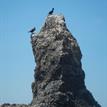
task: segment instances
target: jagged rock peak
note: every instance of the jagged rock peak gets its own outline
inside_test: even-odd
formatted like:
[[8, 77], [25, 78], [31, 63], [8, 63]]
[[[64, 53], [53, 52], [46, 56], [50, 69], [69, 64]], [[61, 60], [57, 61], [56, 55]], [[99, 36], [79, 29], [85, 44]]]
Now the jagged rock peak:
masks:
[[66, 25], [64, 16], [60, 15], [48, 15], [46, 19], [45, 23], [38, 34], [33, 34], [32, 39], [31, 37], [32, 48], [36, 64], [34, 72], [35, 72], [34, 77], [35, 80], [32, 84], [32, 89], [33, 95], [32, 106], [37, 107], [101, 107], [96, 101], [92, 95], [87, 89], [85, 85], [84, 78], [85, 80], [85, 74], [82, 68], [81, 60], [82, 56], [81, 51], [76, 39], [73, 36], [68, 29]]
[[[60, 41], [62, 40], [63, 41], [62, 43], [63, 45], [67, 45], [67, 44], [69, 45], [68, 48], [71, 48], [71, 46], [78, 48], [79, 53], [78, 56], [79, 54], [78, 58], [81, 59], [82, 55], [79, 48], [78, 44], [76, 40], [73, 36], [69, 31], [67, 27], [66, 26], [65, 19], [63, 15], [51, 15], [47, 16], [45, 23], [38, 34], [33, 34], [33, 37], [31, 38], [32, 46], [35, 45], [36, 45], [43, 48], [47, 46], [47, 45], [51, 45], [47, 42]], [[37, 52], [32, 51], [35, 53]]]
[[[56, 27], [56, 29], [60, 31], [61, 30], [67, 29], [66, 28], [65, 24], [65, 20], [64, 16], [60, 15], [51, 15], [47, 16], [47, 18], [43, 27], [42, 28], [43, 32], [45, 30], [51, 30], [49, 29], [53, 30], [52, 29], [54, 30]], [[60, 29], [58, 29], [58, 28], [59, 28]]]

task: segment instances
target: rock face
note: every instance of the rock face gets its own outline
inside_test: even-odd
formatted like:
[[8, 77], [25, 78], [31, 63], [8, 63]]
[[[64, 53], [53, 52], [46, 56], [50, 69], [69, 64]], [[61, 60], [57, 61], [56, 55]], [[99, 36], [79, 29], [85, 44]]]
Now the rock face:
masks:
[[38, 34], [33, 34], [31, 38], [32, 47], [35, 60], [36, 64], [34, 77], [34, 81], [32, 84], [33, 99], [31, 105], [35, 107], [101, 107], [95, 100], [92, 95], [87, 89], [84, 82], [85, 76], [85, 74], [82, 68], [81, 60], [82, 56], [79, 45], [78, 45], [77, 41], [70, 32], [67, 28], [66, 25], [65, 21], [64, 16], [58, 15], [49, 15], [46, 20], [45, 23]]
[[79, 45], [78, 44], [76, 40], [67, 28], [66, 26], [64, 17], [60, 15], [48, 15], [44, 25], [38, 34], [32, 33], [31, 38], [32, 48], [36, 64], [34, 77], [34, 81], [32, 84], [33, 99], [31, 103], [32, 104], [27, 105], [23, 104], [11, 104], [7, 103], [0, 105], [0, 107], [101, 107], [95, 100], [92, 95], [87, 89], [84, 82], [85, 76], [85, 74], [82, 68], [81, 60], [82, 56]]

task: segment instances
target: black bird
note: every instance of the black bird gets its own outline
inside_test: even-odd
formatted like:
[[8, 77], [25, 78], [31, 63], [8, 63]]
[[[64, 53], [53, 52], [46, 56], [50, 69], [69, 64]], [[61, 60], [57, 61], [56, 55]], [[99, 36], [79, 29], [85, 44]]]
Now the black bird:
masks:
[[48, 15], [52, 15], [54, 10], [54, 9], [53, 7], [51, 11], [49, 11]]
[[35, 27], [33, 28], [29, 31], [29, 32], [33, 34], [36, 29]]

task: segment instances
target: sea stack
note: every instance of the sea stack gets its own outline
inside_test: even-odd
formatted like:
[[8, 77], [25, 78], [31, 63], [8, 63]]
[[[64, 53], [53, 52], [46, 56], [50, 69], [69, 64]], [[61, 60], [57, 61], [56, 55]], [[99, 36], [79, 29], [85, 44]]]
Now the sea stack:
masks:
[[81, 57], [82, 59], [82, 54], [79, 46], [76, 39], [71, 33], [68, 29], [66, 25], [64, 16], [62, 15], [48, 15], [44, 24], [39, 33], [34, 35], [31, 39], [33, 53], [36, 64], [35, 63], [34, 77], [34, 81], [32, 84], [33, 99], [31, 105], [31, 106], [38, 107], [101, 107], [94, 98], [90, 91], [86, 88], [84, 78], [85, 80], [85, 74], [82, 68]]

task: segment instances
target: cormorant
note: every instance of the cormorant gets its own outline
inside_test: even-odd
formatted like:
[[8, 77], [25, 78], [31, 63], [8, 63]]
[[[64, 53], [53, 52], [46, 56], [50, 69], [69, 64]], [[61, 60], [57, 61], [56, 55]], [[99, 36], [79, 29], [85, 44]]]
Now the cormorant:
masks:
[[52, 15], [54, 10], [54, 9], [53, 7], [51, 11], [49, 11], [48, 15]]
[[29, 31], [29, 32], [33, 34], [36, 29], [35, 27], [33, 28]]

